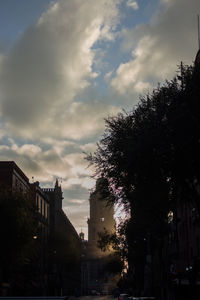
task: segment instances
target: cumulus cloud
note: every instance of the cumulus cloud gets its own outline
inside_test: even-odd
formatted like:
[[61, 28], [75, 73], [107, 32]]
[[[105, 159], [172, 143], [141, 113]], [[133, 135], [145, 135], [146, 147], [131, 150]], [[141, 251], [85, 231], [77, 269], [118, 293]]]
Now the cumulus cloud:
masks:
[[84, 159], [84, 154], [75, 153], [71, 153], [71, 154], [65, 156], [64, 159], [68, 164], [72, 166], [72, 171], [74, 175], [88, 175], [87, 164]]
[[37, 156], [40, 152], [41, 154], [41, 148], [39, 146], [32, 144], [25, 144], [20, 147], [16, 144], [14, 144], [11, 146], [11, 150], [15, 151], [17, 154], [22, 155], [27, 155], [29, 157]]
[[46, 138], [46, 143], [42, 142], [40, 146], [32, 144], [27, 144], [19, 145], [12, 139], [8, 139], [7, 144], [3, 144], [3, 140], [1, 141], [0, 150], [0, 161], [9, 160], [14, 160], [17, 164], [29, 178], [30, 182], [39, 180], [42, 187], [53, 187], [56, 179], [58, 177], [64, 194], [64, 198], [63, 202], [64, 210], [78, 231], [80, 232], [80, 227], [86, 233], [87, 231], [86, 218], [89, 212], [89, 190], [94, 187], [95, 181], [90, 176], [92, 170], [87, 168], [87, 163], [84, 159], [83, 151], [89, 151], [94, 149], [95, 145], [92, 143], [79, 145], [73, 142], [65, 140], [58, 140], [50, 138]]
[[[112, 42], [116, 37], [115, 33], [119, 20], [119, 5], [122, 0], [102, 0], [98, 1], [88, 0], [60, 0], [50, 5], [47, 11], [43, 13], [36, 24], [31, 26], [21, 34], [10, 51], [0, 56], [0, 137], [1, 141], [0, 152], [0, 160], [14, 160], [30, 179], [40, 181], [42, 186], [52, 186], [56, 177], [62, 178], [62, 186], [67, 207], [76, 207], [67, 215], [81, 220], [79, 225], [85, 223], [85, 218], [88, 213], [88, 203], [85, 202], [90, 194], [88, 190], [94, 186], [94, 180], [90, 178], [91, 172], [87, 167], [87, 163], [84, 159], [83, 151], [90, 152], [96, 147], [91, 141], [104, 131], [104, 118], [117, 113], [120, 109], [104, 100], [100, 100], [88, 91], [101, 72], [103, 52], [98, 50], [97, 42]], [[79, 217], [85, 212], [84, 220]], [[85, 101], [84, 93], [89, 95]]]
[[87, 143], [85, 144], [80, 146], [80, 147], [83, 151], [83, 152], [87, 153], [91, 153], [95, 152], [96, 148], [97, 147], [95, 143]]
[[43, 186], [50, 182], [54, 182], [56, 178], [62, 178], [62, 183], [63, 189], [77, 189], [78, 185], [87, 191], [92, 188], [94, 184], [94, 180], [90, 177], [92, 174], [92, 169], [88, 167], [88, 163], [85, 159], [85, 153], [84, 155], [83, 150], [95, 149], [93, 144], [85, 144], [80, 145], [76, 144], [76, 152], [73, 148], [69, 148], [68, 145], [74, 144], [67, 141], [58, 141], [54, 140], [54, 144], [52, 145], [43, 144], [39, 146], [31, 144], [25, 144], [21, 146], [17, 145], [14, 141], [10, 140], [10, 144], [4, 144], [0, 145], [0, 160], [14, 160], [22, 169], [29, 178], [30, 180], [33, 176], [35, 180], [41, 181]]
[[46, 151], [37, 146], [29, 144], [24, 144], [23, 146], [19, 146], [15, 143], [11, 145], [0, 145], [0, 160], [11, 160], [15, 161], [30, 179], [33, 177], [37, 180], [42, 182], [46, 182], [53, 181], [57, 177], [61, 177], [67, 173], [70, 177], [70, 166], [52, 149], [46, 150]]
[[119, 1], [113, 0], [109, 1], [103, 0], [94, 3], [92, 0], [83, 1], [79, 0], [61, 0], [50, 7], [40, 18], [37, 24], [29, 28], [25, 33], [21, 34], [19, 39], [9, 53], [5, 57], [1, 58], [0, 71], [0, 76], [1, 104], [0, 108], [2, 116], [8, 128], [17, 131], [22, 135], [28, 137], [36, 135], [39, 129], [41, 135], [47, 133], [49, 126], [52, 122], [56, 123], [59, 114], [62, 114], [63, 122], [68, 123], [68, 115], [73, 115], [74, 106], [72, 102], [91, 82], [97, 75], [93, 70], [93, 65], [95, 57], [95, 52], [92, 48], [95, 43], [99, 40], [112, 40], [114, 30], [118, 20], [118, 6]]
[[79, 140], [94, 136], [101, 133], [104, 129], [104, 118], [109, 115], [113, 115], [119, 112], [119, 108], [113, 105], [110, 105], [104, 101], [100, 101], [90, 100], [92, 101], [80, 102], [74, 102], [69, 105], [68, 110], [60, 114], [58, 119], [56, 123], [52, 122], [49, 123], [49, 128], [51, 128], [51, 134], [55, 136], [59, 135], [62, 137], [69, 138], [75, 140]]
[[133, 0], [128, 0], [127, 2], [127, 6], [133, 8], [135, 10], [137, 10], [139, 7], [137, 1]]
[[86, 200], [78, 199], [71, 199], [67, 202], [69, 203], [76, 204], [85, 204]]
[[25, 150], [26, 146], [26, 145], [20, 147], [15, 144], [11, 144], [13, 145], [0, 145], [0, 160], [3, 161], [11, 161], [11, 160], [15, 161], [24, 172], [29, 178], [30, 180], [34, 175], [38, 180], [45, 181], [50, 181], [54, 180], [52, 175], [47, 173], [45, 169], [43, 167], [40, 161], [37, 159], [40, 157], [32, 152], [32, 154]]
[[51, 148], [45, 150], [46, 144], [41, 147], [34, 145], [30, 144], [26, 144], [19, 146], [15, 143], [9, 145], [0, 145], [0, 160], [13, 160], [20, 164], [21, 167], [30, 179], [33, 175], [35, 179], [41, 181], [45, 183], [51, 181], [57, 177], [63, 178], [63, 188], [70, 188], [71, 185], [79, 184], [86, 188], [90, 188], [93, 182], [89, 176], [91, 175], [91, 169], [88, 168], [88, 162], [84, 159], [85, 155], [82, 151], [81, 147], [85, 148], [84, 145], [80, 146], [76, 145], [78, 153], [74, 153], [64, 154], [67, 150], [63, 148], [63, 151], [57, 151], [58, 147], [57, 145], [51, 146]]
[[123, 32], [124, 38], [124, 49], [128, 50], [127, 45], [132, 48], [132, 59], [124, 63], [120, 64], [116, 72], [116, 76], [111, 81], [111, 85], [119, 94], [132, 93], [139, 93], [148, 91], [155, 84], [166, 79], [174, 76], [178, 64], [182, 61], [190, 64], [194, 59], [197, 48], [196, 39], [197, 41], [195, 20], [196, 12], [200, 10], [200, 2], [197, 0], [192, 0], [189, 2], [186, 0], [176, 0], [178, 1], [161, 0], [160, 6], [148, 25], [141, 24], [132, 30], [126, 30]]
[[[149, 24], [142, 24], [130, 29], [117, 27], [120, 18], [119, 5], [123, 2], [129, 7], [131, 12], [139, 8], [138, 1], [130, 0], [67, 0], [60, 0], [53, 4], [49, 8], [40, 18], [37, 23], [21, 34], [14, 46], [9, 52], [0, 57], [0, 160], [14, 160], [30, 179], [34, 176], [34, 180], [41, 181], [42, 186], [52, 186], [56, 177], [62, 178], [62, 186], [64, 194], [63, 206], [66, 213], [76, 227], [86, 229], [86, 222], [89, 206], [89, 189], [94, 188], [94, 180], [90, 177], [92, 170], [87, 168], [87, 163], [82, 152], [94, 152], [96, 147], [95, 142], [104, 130], [104, 117], [118, 113], [121, 109], [115, 105], [118, 100], [123, 106], [132, 106], [132, 99], [138, 100], [137, 95], [151, 89], [157, 82], [173, 76], [177, 65], [181, 60], [189, 64], [194, 58], [197, 48], [196, 24], [195, 20], [196, 12], [200, 10], [200, 4], [198, 0], [160, 0], [160, 5]], [[98, 97], [95, 93], [100, 85], [103, 75], [106, 84], [111, 85], [112, 89], [107, 97]], [[122, 42], [119, 48], [121, 52], [114, 53], [113, 48], [108, 46], [116, 40], [117, 47]], [[110, 52], [107, 58], [113, 55], [113, 60], [110, 65], [106, 59], [107, 51]], [[131, 54], [131, 59], [124, 60], [126, 53]], [[116, 59], [123, 57], [116, 69]]]
[[94, 187], [95, 181], [95, 180], [90, 177], [73, 177], [73, 176], [71, 177], [65, 181], [63, 182], [62, 183], [63, 188], [67, 190], [68, 189], [73, 186], [76, 188], [78, 185], [88, 190]]

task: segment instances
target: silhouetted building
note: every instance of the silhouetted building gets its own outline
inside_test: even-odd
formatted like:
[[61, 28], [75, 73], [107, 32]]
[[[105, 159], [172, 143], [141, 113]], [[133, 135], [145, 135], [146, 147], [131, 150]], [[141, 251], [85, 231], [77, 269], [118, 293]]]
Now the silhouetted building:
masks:
[[17, 165], [12, 161], [0, 161], [0, 188], [5, 189], [11, 192], [16, 191], [28, 195], [28, 199], [34, 204], [35, 210], [35, 217], [37, 221], [37, 234], [33, 238], [35, 241], [35, 251], [38, 258], [35, 266], [38, 271], [38, 275], [36, 279], [38, 286], [35, 286], [35, 291], [37, 295], [36, 289], [39, 290], [40, 295], [49, 295], [54, 296], [74, 294], [77, 289], [77, 287], [80, 292], [81, 284], [80, 260], [81, 256], [81, 240], [75, 229], [67, 217], [62, 209], [62, 204], [63, 196], [61, 186], [59, 185], [57, 180], [54, 188], [46, 188], [42, 189], [39, 185], [39, 182], [29, 183], [29, 179]]
[[110, 253], [106, 251], [104, 252], [98, 247], [97, 243], [99, 239], [98, 233], [104, 231], [104, 229], [108, 230], [110, 233], [114, 233], [115, 231], [114, 208], [112, 203], [109, 204], [107, 199], [110, 195], [108, 188], [108, 184], [106, 180], [101, 178], [96, 181], [96, 187], [95, 192], [91, 193], [89, 201], [90, 203], [90, 217], [88, 220], [88, 255], [92, 258], [99, 258], [105, 256]]
[[49, 295], [67, 295], [74, 294], [77, 288], [80, 290], [81, 272], [80, 268], [81, 248], [81, 240], [75, 229], [66, 215], [62, 209], [62, 204], [63, 196], [61, 187], [58, 183], [58, 180], [56, 180], [55, 188], [44, 188], [42, 189], [45, 194], [49, 198], [50, 216], [50, 240], [49, 249], [50, 253], [49, 255], [50, 263], [49, 267], [50, 281], [50, 288]]
[[81, 230], [81, 234], [80, 232], [79, 236], [82, 242], [83, 240], [84, 242], [84, 234]]
[[6, 188], [11, 189], [11, 190], [20, 192], [27, 193], [29, 192], [29, 180], [28, 178], [23, 172], [16, 164], [14, 161], [0, 161], [0, 184]]
[[44, 193], [39, 185], [39, 182], [35, 182], [30, 184], [30, 192], [31, 198], [36, 208], [36, 209], [35, 213], [38, 225], [37, 232], [37, 233], [33, 238], [38, 241], [39, 255], [40, 280], [40, 285], [41, 295], [46, 295], [48, 288], [48, 248], [49, 244], [50, 226], [49, 200], [46, 194]]
[[35, 182], [30, 184], [30, 189], [32, 200], [36, 207], [36, 212], [39, 225], [42, 236], [43, 238], [47, 243], [49, 234], [50, 229], [49, 224], [50, 226], [50, 213], [49, 200], [48, 196], [47, 196], [39, 185], [39, 182]]
[[54, 188], [43, 188], [42, 190], [44, 194], [48, 197], [49, 201], [49, 208], [50, 220], [51, 220], [50, 224], [50, 228], [51, 234], [53, 233], [58, 225], [60, 213], [62, 210], [62, 204], [63, 196], [61, 186], [59, 186], [58, 181], [57, 179]]
[[115, 231], [114, 208], [112, 203], [108, 204], [111, 195], [108, 189], [108, 184], [107, 179], [101, 178], [97, 180], [96, 185], [95, 191], [90, 195], [90, 217], [88, 220], [88, 244], [84, 246], [86, 247], [87, 251], [83, 250], [82, 269], [82, 294], [89, 294], [95, 290], [102, 293], [109, 293], [113, 288], [112, 276], [107, 272], [106, 267], [107, 262], [108, 264], [109, 257], [114, 251], [110, 249], [104, 252], [98, 246], [99, 234], [97, 234], [106, 230], [110, 233], [114, 233]]

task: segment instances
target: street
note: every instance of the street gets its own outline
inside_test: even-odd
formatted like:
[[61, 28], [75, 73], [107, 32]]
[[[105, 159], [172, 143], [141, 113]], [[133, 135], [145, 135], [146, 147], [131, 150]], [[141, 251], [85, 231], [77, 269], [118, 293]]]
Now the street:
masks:
[[[47, 297], [43, 297], [37, 296], [39, 297], [0, 297], [0, 300], [21, 300], [19, 299], [28, 300], [63, 300], [66, 298], [63, 296]], [[111, 295], [103, 295], [101, 296], [82, 296], [80, 297], [70, 296], [66, 299], [71, 300], [114, 300], [115, 298]]]
[[69, 297], [69, 299], [67, 300], [111, 300], [118, 299], [112, 296], [114, 295], [101, 295], [99, 296], [89, 296], [73, 297]]

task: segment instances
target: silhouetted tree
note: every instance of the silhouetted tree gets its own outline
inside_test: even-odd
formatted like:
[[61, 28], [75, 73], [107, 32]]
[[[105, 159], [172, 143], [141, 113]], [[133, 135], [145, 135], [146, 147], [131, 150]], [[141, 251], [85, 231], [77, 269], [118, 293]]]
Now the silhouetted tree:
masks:
[[35, 209], [31, 201], [28, 196], [20, 193], [9, 191], [11, 190], [0, 189], [0, 235], [1, 239], [0, 258], [1, 282], [5, 282], [10, 283], [12, 289], [18, 290], [20, 294], [26, 293], [27, 289], [33, 288], [35, 269], [34, 261], [36, 260], [37, 252], [37, 248], [36, 243], [33, 237], [37, 234], [37, 224], [34, 213]]
[[140, 266], [144, 266], [144, 258], [148, 251], [147, 242], [153, 244], [152, 239], [162, 239], [165, 233], [168, 213], [170, 209], [175, 211], [177, 199], [184, 201], [192, 201], [200, 213], [199, 191], [200, 183], [200, 101], [200, 68], [180, 65], [178, 76], [155, 89], [151, 94], [141, 98], [137, 106], [129, 113], [121, 113], [114, 117], [106, 118], [106, 130], [103, 137], [97, 146], [97, 151], [86, 158], [96, 166], [96, 176], [106, 177], [115, 197], [113, 201], [117, 202], [122, 201], [131, 214], [124, 230], [128, 247], [127, 255], [130, 266], [139, 262]]

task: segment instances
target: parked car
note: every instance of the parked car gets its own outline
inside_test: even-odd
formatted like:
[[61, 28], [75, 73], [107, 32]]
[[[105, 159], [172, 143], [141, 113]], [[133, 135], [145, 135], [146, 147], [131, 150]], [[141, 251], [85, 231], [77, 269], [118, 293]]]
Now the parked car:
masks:
[[101, 293], [101, 295], [108, 295], [109, 294], [108, 290], [103, 290]]
[[95, 290], [91, 290], [91, 295], [100, 295], [100, 292], [99, 292]]
[[125, 293], [124, 294], [120, 294], [118, 297], [118, 300], [129, 300], [129, 295]]

